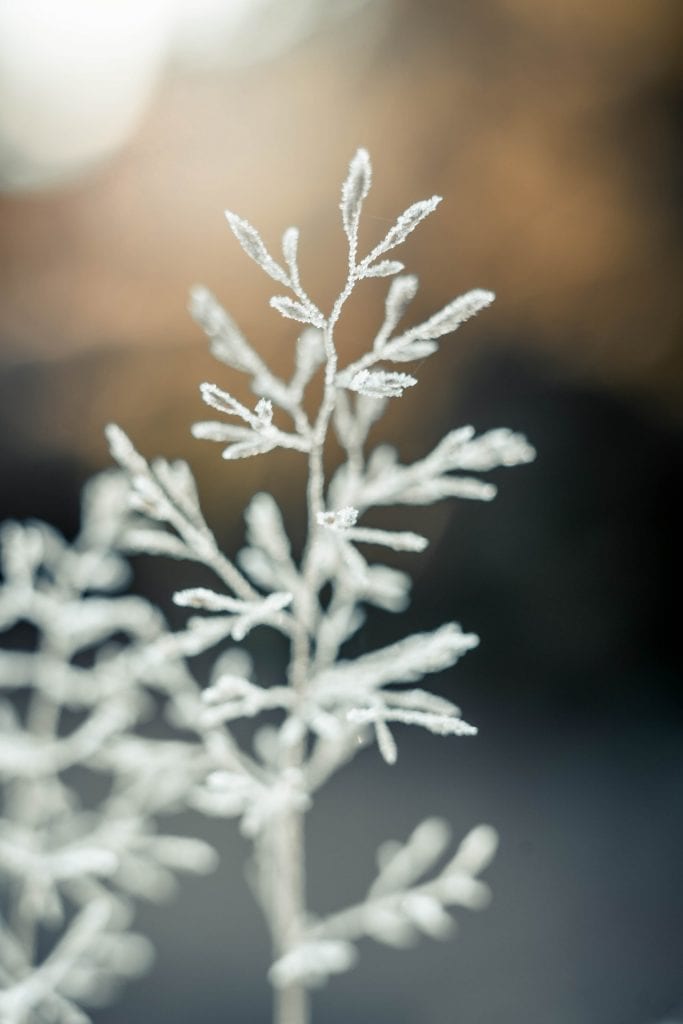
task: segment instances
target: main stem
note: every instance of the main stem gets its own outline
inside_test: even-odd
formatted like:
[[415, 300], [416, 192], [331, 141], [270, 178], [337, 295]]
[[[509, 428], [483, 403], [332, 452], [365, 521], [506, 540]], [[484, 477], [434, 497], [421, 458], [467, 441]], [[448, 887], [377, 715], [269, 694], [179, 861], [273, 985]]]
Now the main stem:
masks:
[[[336, 301], [324, 332], [326, 359], [324, 393], [312, 433], [307, 489], [308, 531], [302, 566], [304, 600], [307, 606], [294, 608], [295, 620], [289, 669], [289, 683], [298, 695], [303, 696], [309, 681], [311, 665], [310, 610], [317, 597], [315, 580], [316, 572], [315, 555], [319, 513], [324, 510], [324, 477], [323, 456], [326, 437], [335, 402], [337, 358], [333, 337], [333, 332], [343, 305], [356, 282], [350, 260], [350, 271], [345, 288]], [[271, 855], [271, 925], [275, 955], [280, 958], [300, 941], [306, 922], [304, 812], [291, 807], [280, 815], [273, 825]], [[274, 991], [273, 1024], [310, 1024], [310, 996], [304, 983], [297, 981]], [[306, 753], [305, 742], [301, 740], [288, 749], [284, 768], [301, 770], [304, 765]]]

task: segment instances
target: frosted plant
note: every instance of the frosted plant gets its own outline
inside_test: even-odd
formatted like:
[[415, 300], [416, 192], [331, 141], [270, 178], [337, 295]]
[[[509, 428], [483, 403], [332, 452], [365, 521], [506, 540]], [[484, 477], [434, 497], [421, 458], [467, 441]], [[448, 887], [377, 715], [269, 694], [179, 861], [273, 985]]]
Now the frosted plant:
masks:
[[[148, 941], [130, 930], [134, 897], [162, 898], [173, 890], [175, 869], [209, 870], [216, 854], [201, 840], [157, 833], [156, 816], [183, 807], [188, 790], [206, 774], [206, 757], [198, 742], [156, 740], [133, 734], [136, 725], [150, 716], [160, 699], [170, 708], [190, 696], [194, 685], [179, 662], [162, 664], [156, 652], [165, 648], [163, 618], [142, 598], [117, 594], [128, 578], [127, 563], [113, 550], [127, 504], [128, 486], [121, 473], [109, 472], [94, 479], [85, 490], [82, 532], [71, 547], [46, 523], [5, 523], [1, 530], [0, 627], [15, 644], [0, 652], [0, 957], [0, 1020], [5, 1024], [79, 1024], [89, 1019], [78, 1005], [106, 1003], [118, 981], [145, 971], [151, 953]], [[96, 802], [79, 799], [86, 778], [89, 790], [105, 792]], [[38, 639], [28, 648], [27, 623]]]
[[[428, 818], [405, 843], [385, 843], [378, 852], [378, 875], [362, 901], [322, 919], [306, 906], [303, 820], [318, 790], [363, 744], [374, 739], [384, 760], [392, 764], [398, 755], [393, 725], [417, 725], [441, 737], [475, 734], [453, 703], [416, 685], [426, 676], [449, 668], [479, 640], [451, 622], [352, 659], [344, 645], [363, 625], [366, 604], [399, 613], [409, 602], [409, 577], [398, 569], [368, 560], [366, 548], [419, 553], [429, 541], [418, 533], [373, 528], [362, 521], [370, 509], [387, 505], [426, 505], [448, 497], [491, 500], [496, 487], [476, 474], [531, 461], [535, 452], [522, 436], [501, 428], [476, 436], [470, 426], [450, 432], [428, 455], [409, 466], [401, 464], [393, 448], [383, 445], [366, 454], [368, 435], [388, 403], [418, 384], [414, 375], [388, 367], [422, 360], [437, 351], [439, 339], [493, 302], [492, 292], [475, 288], [419, 324], [399, 329], [418, 283], [394, 257], [394, 251], [439, 204], [439, 196], [411, 205], [367, 256], [359, 256], [358, 223], [371, 183], [371, 164], [366, 150], [355, 154], [342, 189], [341, 214], [349, 251], [346, 280], [329, 314], [322, 311], [304, 290], [297, 265], [298, 229], [284, 231], [281, 257], [273, 258], [254, 226], [230, 211], [227, 223], [246, 254], [282, 289], [269, 304], [285, 318], [301, 323], [290, 380], [277, 378], [207, 288], [194, 288], [189, 309], [208, 335], [215, 358], [248, 377], [257, 400], [252, 409], [214, 383], [201, 384], [203, 401], [223, 418], [194, 424], [194, 437], [221, 443], [225, 460], [253, 457], [281, 447], [299, 452], [308, 463], [306, 539], [301, 559], [295, 559], [279, 507], [271, 494], [255, 494], [246, 511], [246, 545], [233, 560], [222, 553], [202, 515], [192, 475], [185, 463], [147, 462], [117, 426], [107, 429], [112, 453], [130, 479], [133, 514], [121, 538], [125, 548], [200, 562], [215, 572], [217, 588], [191, 587], [174, 594], [177, 605], [196, 610], [181, 633], [158, 642], [152, 662], [183, 659], [216, 646], [218, 655], [212, 681], [199, 702], [189, 689], [177, 702], [177, 713], [202, 741], [208, 769], [189, 797], [206, 814], [239, 818], [242, 832], [254, 841], [253, 884], [270, 929], [274, 956], [268, 977], [275, 989], [275, 1024], [306, 1024], [310, 1015], [309, 989], [355, 963], [356, 941], [365, 935], [394, 946], [410, 942], [418, 931], [441, 939], [451, 931], [450, 906], [481, 907], [489, 894], [479, 876], [495, 851], [496, 836], [487, 825], [473, 828], [444, 867], [436, 869], [450, 841], [444, 822]], [[366, 354], [344, 366], [334, 334], [348, 297], [365, 278], [390, 278], [384, 320]], [[262, 686], [237, 644], [254, 628], [274, 629], [289, 641], [290, 657], [276, 685]], [[233, 721], [266, 713], [278, 718], [240, 746], [231, 731]], [[325, 477], [324, 452], [334, 431], [346, 457], [329, 481]]]
[[[189, 805], [208, 815], [239, 819], [241, 830], [255, 845], [251, 879], [272, 936], [275, 1024], [307, 1024], [310, 988], [353, 966], [361, 937], [401, 947], [420, 933], [443, 939], [452, 931], [451, 906], [478, 908], [486, 903], [489, 889], [479, 878], [495, 851], [496, 834], [489, 826], [476, 826], [443, 864], [451, 838], [446, 823], [432, 817], [418, 825], [405, 843], [387, 842], [379, 848], [377, 875], [362, 901], [322, 918], [306, 906], [303, 821], [319, 788], [364, 745], [373, 741], [388, 764], [397, 761], [396, 725], [417, 725], [441, 737], [475, 734], [454, 703], [417, 685], [425, 676], [448, 669], [479, 641], [452, 622], [352, 658], [346, 644], [363, 626], [366, 605], [400, 613], [410, 601], [407, 573], [367, 558], [367, 549], [417, 553], [429, 542], [417, 532], [378, 529], [363, 519], [374, 507], [429, 504], [448, 497], [491, 500], [496, 488], [477, 474], [530, 461], [535, 453], [523, 437], [500, 428], [476, 437], [471, 427], [451, 431], [429, 454], [407, 466], [387, 444], [367, 452], [369, 433], [388, 403], [419, 383], [412, 374], [386, 367], [423, 360], [438, 349], [438, 341], [492, 302], [491, 292], [474, 289], [419, 324], [399, 329], [418, 285], [392, 253], [439, 203], [438, 196], [412, 205], [367, 256], [358, 257], [358, 221], [372, 181], [369, 156], [359, 149], [342, 189], [341, 211], [349, 251], [346, 281], [328, 315], [317, 308], [299, 280], [297, 228], [286, 229], [277, 261], [249, 223], [230, 212], [227, 220], [242, 249], [286, 292], [270, 299], [277, 313], [301, 323], [290, 380], [277, 378], [210, 292], [200, 286], [192, 291], [190, 308], [220, 362], [249, 377], [257, 401], [252, 409], [212, 382], [200, 385], [203, 400], [224, 418], [194, 424], [194, 437], [221, 443], [225, 460], [253, 457], [282, 447], [300, 453], [307, 463], [305, 545], [297, 560], [274, 496], [257, 493], [246, 510], [246, 544], [234, 560], [222, 553], [202, 513], [192, 472], [185, 462], [147, 461], [118, 427], [108, 427], [109, 446], [124, 472], [102, 474], [85, 491], [82, 532], [71, 547], [45, 523], [6, 524], [2, 529], [0, 624], [15, 647], [0, 653], [0, 869], [0, 1020], [7, 1024], [78, 1024], [89, 1019], [79, 1006], [106, 1001], [118, 980], [143, 971], [151, 953], [147, 941], [131, 931], [134, 897], [163, 897], [173, 888], [175, 869], [208, 870], [216, 856], [202, 840], [158, 833], [158, 817]], [[175, 604], [194, 611], [175, 634], [148, 601], [119, 594], [128, 574], [123, 554], [141, 552], [196, 562], [214, 572], [216, 589], [192, 585], [174, 594]], [[334, 333], [345, 303], [364, 278], [390, 278], [383, 321], [367, 353], [341, 366]], [[267, 628], [285, 636], [291, 652], [278, 680], [264, 686], [240, 643], [253, 630]], [[162, 708], [179, 738], [150, 738], [140, 728]], [[212, 649], [216, 655], [209, 685], [201, 689], [188, 661]], [[329, 479], [325, 477], [325, 449], [335, 433], [346, 458]], [[262, 718], [265, 723], [238, 743], [232, 723]], [[85, 777], [99, 777], [100, 798], [83, 801]], [[38, 637], [30, 648], [26, 622]]]

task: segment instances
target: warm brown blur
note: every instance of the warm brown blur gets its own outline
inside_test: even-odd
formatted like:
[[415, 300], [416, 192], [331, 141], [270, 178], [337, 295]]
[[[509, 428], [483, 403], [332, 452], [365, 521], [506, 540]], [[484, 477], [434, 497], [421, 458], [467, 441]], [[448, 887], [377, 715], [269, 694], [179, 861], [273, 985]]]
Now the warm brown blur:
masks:
[[[423, 281], [416, 317], [472, 286], [492, 287], [499, 295], [495, 307], [449, 342], [443, 360], [468, 359], [489, 344], [540, 349], [556, 371], [673, 412], [681, 386], [680, 313], [676, 286], [682, 263], [676, 230], [673, 105], [679, 79], [674, 49], [680, 9], [677, 0], [623, 0], [619, 5], [537, 0], [482, 0], [475, 4], [442, 0], [400, 0], [379, 16], [372, 8], [269, 63], [227, 74], [168, 77], [151, 114], [126, 152], [77, 186], [50, 193], [0, 199], [0, 360], [9, 444], [102, 462], [101, 425], [113, 416], [128, 426], [147, 451], [187, 452], [187, 425], [201, 414], [195, 386], [207, 377], [228, 386], [228, 372], [212, 365], [185, 311], [186, 289], [198, 279], [212, 287], [277, 370], [288, 368], [296, 327], [267, 308], [270, 282], [245, 258], [226, 227], [221, 211], [228, 205], [253, 222], [273, 247], [289, 222], [301, 226], [303, 275], [311, 294], [324, 305], [334, 296], [343, 268], [342, 236], [337, 223], [337, 192], [348, 159], [360, 143], [373, 155], [376, 186], [367, 207], [365, 235], [368, 246], [408, 203], [436, 192], [447, 200], [404, 250], [407, 264]], [[349, 355], [357, 354], [377, 323], [384, 288], [380, 282], [352, 306], [343, 337]], [[447, 402], [447, 389], [437, 387], [443, 368], [434, 359], [421, 370], [423, 403]], [[35, 363], [35, 374], [15, 367]]]

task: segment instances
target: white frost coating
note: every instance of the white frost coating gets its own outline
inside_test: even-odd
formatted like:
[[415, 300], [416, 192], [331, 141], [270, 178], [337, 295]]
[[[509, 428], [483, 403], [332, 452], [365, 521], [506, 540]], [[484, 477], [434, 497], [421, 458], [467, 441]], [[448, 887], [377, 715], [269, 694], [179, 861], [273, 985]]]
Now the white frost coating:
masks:
[[[497, 486], [477, 474], [530, 462], [535, 452], [523, 436], [501, 428], [477, 436], [470, 426], [451, 431], [423, 458], [404, 466], [390, 445], [367, 450], [371, 431], [390, 403], [416, 384], [416, 377], [384, 367], [436, 353], [438, 341], [492, 302], [493, 293], [475, 288], [401, 334], [396, 334], [419, 284], [390, 253], [438, 206], [439, 196], [412, 204], [366, 256], [359, 255], [359, 223], [370, 193], [372, 170], [368, 152], [360, 148], [351, 161], [339, 205], [348, 249], [346, 277], [328, 313], [308, 296], [299, 277], [299, 229], [287, 226], [277, 260], [249, 221], [228, 212], [228, 224], [245, 252], [286, 294], [273, 295], [269, 304], [294, 328], [289, 378], [276, 376], [213, 294], [200, 285], [192, 289], [189, 306], [218, 361], [247, 376], [255, 407], [213, 383], [200, 385], [204, 402], [226, 419], [195, 423], [193, 436], [223, 445], [223, 459], [236, 460], [286, 448], [307, 462], [306, 482], [295, 504], [301, 519], [290, 532], [274, 496], [260, 491], [245, 509], [246, 543], [235, 559], [223, 554], [202, 513], [196, 484], [187, 463], [145, 459], [118, 426], [106, 429], [112, 453], [125, 473], [105, 476], [85, 493], [83, 533], [71, 547], [45, 524], [9, 524], [0, 531], [0, 629], [28, 619], [43, 638], [37, 650], [0, 654], [0, 695], [28, 690], [31, 704], [0, 699], [0, 783], [13, 788], [0, 829], [0, 868], [11, 878], [17, 931], [0, 922], [0, 1018], [15, 1024], [36, 1020], [80, 1024], [88, 1020], [77, 1004], [107, 993], [114, 976], [126, 977], [149, 960], [148, 946], [130, 930], [132, 900], [172, 894], [177, 871], [208, 871], [215, 865], [215, 852], [198, 838], [167, 834], [156, 823], [161, 813], [189, 806], [215, 818], [235, 818], [255, 851], [249, 879], [270, 930], [274, 962], [268, 975], [276, 991], [274, 1024], [306, 1024], [309, 988], [353, 966], [361, 937], [405, 947], [422, 934], [443, 940], [454, 931], [450, 907], [485, 907], [490, 893], [479, 877], [495, 852], [496, 833], [478, 825], [440, 869], [451, 840], [441, 819], [426, 819], [405, 842], [381, 844], [377, 876], [360, 902], [321, 919], [306, 906], [303, 818], [323, 784], [366, 744], [375, 744], [387, 765], [395, 764], [407, 724], [448, 737], [476, 734], [455, 703], [416, 684], [427, 676], [450, 670], [479, 640], [453, 622], [373, 650], [370, 638], [362, 638], [362, 654], [348, 658], [345, 643], [364, 627], [367, 604], [396, 614], [410, 602], [410, 578], [403, 569], [372, 562], [372, 546], [415, 555], [428, 545], [421, 533], [364, 525], [373, 507], [427, 504], [450, 497], [493, 499]], [[116, 594], [129, 576], [124, 551], [183, 559], [184, 586], [173, 595], [176, 606], [195, 611], [175, 633], [144, 600]], [[336, 330], [348, 299], [365, 278], [394, 278], [387, 285], [383, 322], [357, 361], [344, 365]], [[100, 806], [84, 814], [64, 778], [71, 767], [107, 775], [114, 785]], [[285, 664], [257, 655], [254, 667], [239, 644], [255, 626], [276, 630], [290, 649]], [[160, 705], [178, 738], [154, 740], [137, 728]], [[46, 925], [55, 929], [53, 945], [35, 957], [35, 934]], [[330, 444], [333, 429], [342, 452], [342, 463], [328, 480], [328, 465], [340, 448]], [[202, 654], [202, 690], [188, 660]], [[234, 723], [247, 720], [254, 725], [233, 733]]]
[[[199, 741], [175, 741], [170, 762], [164, 742], [134, 735], [139, 722], [147, 717], [154, 690], [170, 702], [196, 691], [181, 662], [168, 661], [154, 669], [148, 655], [167, 636], [162, 616], [141, 599], [118, 593], [128, 577], [117, 547], [126, 529], [128, 484], [122, 474], [110, 472], [94, 479], [84, 493], [81, 533], [71, 546], [45, 524], [7, 524], [1, 529], [0, 623], [7, 629], [20, 619], [30, 622], [41, 637], [35, 651], [7, 652], [0, 659], [0, 691], [14, 697], [18, 711], [3, 715], [5, 703], [0, 700], [0, 778], [4, 816], [0, 822], [0, 874], [11, 883], [7, 892], [14, 911], [0, 921], [0, 1019], [14, 1024], [46, 1019], [64, 1024], [90, 1020], [77, 1003], [105, 1000], [115, 983], [145, 971], [151, 960], [150, 943], [130, 930], [132, 899], [171, 895], [177, 871], [211, 871], [216, 864], [216, 853], [202, 840], [156, 832], [159, 815], [175, 810], [206, 771], [207, 759]], [[182, 463], [159, 463], [150, 468], [120, 430], [109, 430], [112, 447], [136, 480], [147, 480], [149, 500], [167, 512], [174, 498], [191, 516], [196, 496], [188, 468]], [[99, 780], [105, 794], [95, 807], [83, 807], [69, 768]], [[81, 665], [76, 659], [89, 650], [94, 654]]]
[[414, 386], [417, 382], [416, 378], [404, 373], [380, 371], [371, 371], [363, 369], [353, 376], [348, 385], [349, 389], [371, 398], [401, 397], [405, 389]]

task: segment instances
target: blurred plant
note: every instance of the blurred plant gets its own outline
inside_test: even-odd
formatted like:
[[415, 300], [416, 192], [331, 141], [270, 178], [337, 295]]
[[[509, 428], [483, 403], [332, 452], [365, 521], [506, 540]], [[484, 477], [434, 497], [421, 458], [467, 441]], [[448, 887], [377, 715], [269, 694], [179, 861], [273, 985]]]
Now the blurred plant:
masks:
[[[205, 773], [204, 755], [198, 743], [157, 740], [133, 734], [137, 725], [151, 717], [158, 702], [153, 692], [169, 702], [193, 685], [180, 664], [163, 666], [156, 654], [166, 632], [162, 618], [145, 599], [117, 594], [128, 579], [128, 565], [114, 549], [127, 501], [127, 484], [119, 472], [98, 475], [84, 491], [82, 532], [71, 547], [47, 523], [4, 523], [1, 532], [0, 628], [9, 631], [16, 648], [0, 651], [0, 789], [3, 815], [0, 819], [0, 1019], [6, 1024], [48, 1021], [75, 1024], [89, 1019], [76, 1005], [108, 1002], [119, 980], [144, 972], [152, 956], [148, 940], [130, 931], [134, 897], [161, 899], [174, 891], [174, 869], [206, 871], [216, 863], [213, 849], [198, 839], [156, 833], [155, 817], [179, 809], [194, 781]], [[90, 791], [105, 794], [90, 806], [78, 795]], [[38, 637], [33, 649], [27, 649], [27, 623]]]
[[[371, 181], [370, 159], [359, 149], [342, 188], [341, 213], [349, 250], [346, 282], [327, 316], [316, 306], [302, 286], [297, 262], [298, 230], [286, 229], [278, 262], [249, 223], [228, 211], [228, 223], [245, 252], [288, 293], [269, 300], [282, 316], [302, 323], [290, 380], [276, 377], [209, 291], [195, 287], [190, 306], [219, 361], [248, 376], [258, 401], [252, 410], [213, 383], [200, 386], [205, 403], [233, 420], [196, 423], [194, 437], [222, 442], [226, 460], [250, 457], [282, 447], [307, 457], [306, 536], [301, 558], [296, 559], [276, 500], [268, 493], [255, 494], [246, 511], [247, 543], [234, 561], [224, 556], [203, 516], [192, 474], [185, 462], [147, 461], [117, 426], [107, 428], [112, 453], [129, 478], [130, 509], [105, 536], [97, 532], [101, 513], [86, 515], [86, 541], [92, 535], [104, 564], [121, 567], [114, 550], [193, 560], [214, 572], [219, 588], [193, 587], [174, 594], [176, 605], [199, 610], [178, 633], [167, 632], [158, 615], [136, 598], [101, 599], [90, 618], [74, 598], [90, 589], [78, 575], [66, 604], [57, 592], [54, 618], [48, 616], [50, 641], [60, 655], [10, 656], [5, 673], [11, 683], [30, 679], [50, 713], [31, 714], [24, 729], [11, 717], [7, 732], [31, 751], [24, 759], [9, 745], [6, 766], [45, 763], [44, 772], [66, 806], [63, 787], [50, 779], [62, 771], [54, 725], [54, 704], [84, 701], [88, 717], [81, 727], [93, 742], [70, 741], [79, 761], [124, 776], [113, 796], [88, 815], [89, 828], [68, 826], [67, 843], [86, 837], [89, 856], [76, 857], [77, 898], [93, 916], [105, 886], [154, 887], [161, 865], [204, 867], [211, 858], [204, 846], [153, 836], [147, 817], [184, 799], [207, 815], [241, 818], [241, 831], [255, 844], [251, 880], [271, 933], [275, 1024], [305, 1024], [310, 1018], [310, 988], [353, 966], [357, 940], [366, 935], [390, 945], [408, 945], [419, 931], [441, 939], [452, 931], [451, 906], [482, 907], [489, 893], [479, 876], [495, 852], [496, 834], [489, 826], [474, 827], [445, 866], [438, 867], [449, 843], [449, 828], [439, 819], [426, 819], [404, 843], [384, 843], [378, 852], [378, 874], [362, 902], [321, 919], [308, 910], [305, 891], [304, 817], [321, 785], [373, 738], [390, 765], [398, 758], [392, 724], [416, 724], [440, 736], [475, 734], [453, 703], [412, 684], [450, 667], [479, 640], [452, 622], [352, 658], [345, 646], [363, 625], [365, 604], [398, 613], [408, 605], [410, 578], [394, 567], [369, 562], [358, 547], [367, 545], [399, 552], [421, 552], [429, 542], [416, 532], [379, 529], [360, 521], [372, 508], [388, 505], [426, 505], [447, 497], [493, 499], [496, 487], [472, 474], [529, 462], [535, 452], [522, 436], [500, 428], [476, 437], [472, 427], [452, 431], [424, 458], [405, 466], [386, 444], [364, 453], [368, 435], [389, 401], [417, 383], [414, 376], [381, 366], [424, 359], [438, 349], [438, 340], [492, 302], [492, 293], [478, 289], [455, 299], [430, 318], [397, 334], [397, 328], [417, 290], [417, 279], [389, 254], [438, 206], [439, 196], [411, 205], [366, 257], [358, 257], [358, 226]], [[362, 279], [393, 276], [386, 298], [384, 321], [366, 355], [341, 367], [334, 335], [344, 304]], [[67, 965], [54, 983], [50, 963], [29, 969], [31, 942], [15, 965], [10, 999], [20, 999], [25, 976], [34, 993], [73, 993], [63, 980], [80, 962], [78, 938], [87, 928], [109, 936], [109, 922], [78, 915], [54, 956]], [[290, 654], [276, 685], [259, 684], [249, 657], [239, 645], [251, 630], [263, 625], [286, 637]], [[188, 739], [151, 743], [127, 734], [156, 686]], [[55, 845], [53, 822], [36, 795], [36, 785], [19, 774], [17, 818], [25, 848], [43, 833]], [[131, 637], [124, 650], [109, 651], [90, 668], [72, 666], [73, 652], [124, 629]], [[185, 660], [215, 647], [218, 651], [210, 684], [200, 695]], [[269, 713], [271, 721], [239, 744], [232, 732], [233, 722]], [[324, 455], [333, 432], [346, 457], [327, 482]], [[36, 555], [20, 570], [32, 591], [42, 592]], [[107, 477], [98, 485], [118, 488], [101, 522], [111, 522], [111, 506], [121, 507], [119, 479]], [[162, 765], [164, 785], [145, 784]], [[29, 527], [29, 536], [53, 537], [47, 528]], [[143, 871], [135, 845], [139, 837], [146, 855]], [[136, 826], [123, 832], [117, 824], [121, 817]], [[16, 553], [5, 574], [15, 580]], [[32, 618], [19, 603], [16, 617]]]

